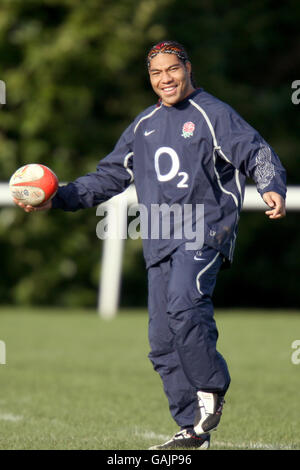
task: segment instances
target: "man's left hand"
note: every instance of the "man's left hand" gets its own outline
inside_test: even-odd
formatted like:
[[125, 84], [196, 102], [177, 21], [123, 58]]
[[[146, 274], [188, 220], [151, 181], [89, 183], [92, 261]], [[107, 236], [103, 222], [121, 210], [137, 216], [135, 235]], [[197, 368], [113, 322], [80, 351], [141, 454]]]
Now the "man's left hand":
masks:
[[263, 199], [270, 208], [270, 209], [265, 212], [266, 215], [271, 219], [278, 219], [283, 217], [286, 215], [285, 202], [285, 201], [281, 195], [275, 192], [271, 191], [263, 194]]

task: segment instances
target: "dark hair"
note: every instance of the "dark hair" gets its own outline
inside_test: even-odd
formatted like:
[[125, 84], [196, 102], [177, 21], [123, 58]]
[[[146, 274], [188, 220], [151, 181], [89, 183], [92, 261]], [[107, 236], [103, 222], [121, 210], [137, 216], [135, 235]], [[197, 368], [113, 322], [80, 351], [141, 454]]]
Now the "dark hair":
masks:
[[[190, 62], [187, 53], [185, 49], [181, 44], [176, 41], [172, 41], [168, 40], [169, 41], [163, 41], [158, 43], [151, 47], [147, 55], [147, 67], [149, 68], [151, 60], [160, 53], [175, 54], [184, 65], [188, 62]], [[190, 75], [192, 85], [195, 89], [197, 87], [192, 71]]]

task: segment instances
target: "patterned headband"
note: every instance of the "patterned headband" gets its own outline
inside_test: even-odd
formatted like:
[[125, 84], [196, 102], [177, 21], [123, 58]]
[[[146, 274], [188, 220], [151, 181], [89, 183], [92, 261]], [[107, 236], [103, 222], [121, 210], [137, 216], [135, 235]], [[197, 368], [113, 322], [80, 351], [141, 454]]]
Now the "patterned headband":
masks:
[[186, 52], [184, 48], [178, 43], [174, 41], [165, 41], [157, 44], [153, 46], [148, 54], [147, 59], [147, 63], [148, 67], [150, 66], [150, 62], [154, 57], [160, 53], [162, 53], [175, 54], [179, 59], [185, 63], [185, 62], [189, 60]]

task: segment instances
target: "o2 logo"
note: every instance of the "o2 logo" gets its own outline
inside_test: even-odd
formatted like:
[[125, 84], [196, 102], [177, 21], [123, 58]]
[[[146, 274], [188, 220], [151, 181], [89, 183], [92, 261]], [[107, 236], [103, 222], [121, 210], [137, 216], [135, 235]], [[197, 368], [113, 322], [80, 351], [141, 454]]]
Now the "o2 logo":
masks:
[[[177, 188], [188, 188], [188, 183], [189, 177], [188, 173], [179, 171], [180, 169], [180, 162], [179, 157], [176, 151], [170, 147], [160, 147], [156, 152], [154, 157], [154, 161], [155, 169], [157, 175], [158, 181], [163, 182], [169, 181], [173, 179], [178, 177], [179, 181], [177, 183]], [[164, 160], [168, 159], [170, 163], [170, 168], [168, 172], [163, 174], [161, 170], [161, 163], [162, 157]]]

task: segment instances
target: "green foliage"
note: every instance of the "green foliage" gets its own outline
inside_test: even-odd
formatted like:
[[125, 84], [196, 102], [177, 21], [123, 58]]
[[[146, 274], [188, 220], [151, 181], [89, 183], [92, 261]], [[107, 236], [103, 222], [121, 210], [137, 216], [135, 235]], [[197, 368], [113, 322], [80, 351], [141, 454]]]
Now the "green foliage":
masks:
[[[161, 31], [150, 20], [159, 6], [154, 0], [113, 2], [89, 0], [84, 2], [65, 0], [49, 1], [3, 1], [0, 13], [0, 43], [1, 63], [0, 76], [7, 84], [7, 105], [0, 111], [0, 172], [2, 180], [7, 180], [16, 169], [25, 163], [38, 162], [48, 165], [55, 171], [61, 181], [69, 181], [94, 169], [98, 161], [110, 151], [120, 134], [139, 111], [150, 104], [144, 90], [143, 75], [145, 49], [159, 38]], [[1, 302], [58, 304], [69, 305], [95, 305], [96, 301], [101, 245], [95, 234], [97, 221], [95, 210], [83, 211], [79, 214], [62, 214], [58, 213], [26, 215], [15, 209], [1, 209]], [[164, 0], [160, 5], [168, 4]]]
[[[230, 104], [268, 140], [280, 156], [288, 171], [288, 184], [299, 184], [300, 171], [296, 152], [299, 147], [299, 108], [291, 103], [291, 82], [299, 78], [299, 30], [300, 6], [296, 0], [280, 3], [269, 0], [242, 3], [232, 2], [186, 0], [184, 5], [178, 0], [84, 0], [2, 0], [0, 8], [0, 79], [7, 83], [7, 103], [0, 111], [0, 179], [5, 182], [19, 166], [31, 162], [39, 162], [50, 166], [62, 181], [69, 181], [94, 169], [98, 161], [110, 152], [119, 136], [137, 113], [154, 102], [155, 98], [149, 85], [145, 63], [146, 52], [154, 42], [167, 38], [176, 39], [185, 45], [190, 55], [198, 84]], [[0, 288], [0, 302], [57, 304], [64, 305], [96, 305], [101, 244], [95, 234], [97, 220], [94, 209], [74, 214], [53, 213], [26, 215], [15, 209], [1, 208], [0, 214], [1, 283]], [[280, 281], [282, 290], [281, 302], [286, 305], [299, 304], [299, 291], [290, 291], [296, 271], [295, 260], [300, 246], [297, 237], [296, 215], [285, 222], [271, 223], [262, 214], [242, 215], [240, 234], [237, 246], [236, 268], [220, 277], [220, 287], [216, 292], [217, 305], [232, 303], [224, 293], [239, 285], [234, 301], [243, 302], [250, 284], [262, 283], [261, 292], [265, 292], [272, 268], [268, 247], [275, 247], [278, 273], [289, 273]], [[146, 283], [140, 245], [129, 242], [126, 247], [125, 277], [123, 283], [124, 303], [131, 304], [146, 304]], [[295, 238], [286, 248], [283, 240]]]

